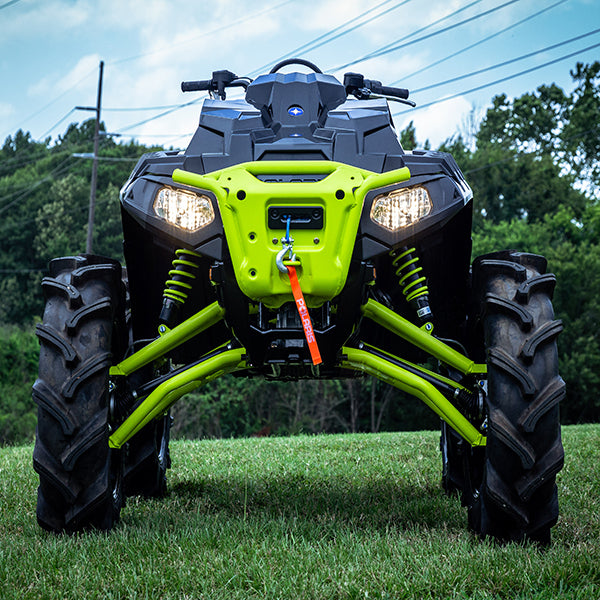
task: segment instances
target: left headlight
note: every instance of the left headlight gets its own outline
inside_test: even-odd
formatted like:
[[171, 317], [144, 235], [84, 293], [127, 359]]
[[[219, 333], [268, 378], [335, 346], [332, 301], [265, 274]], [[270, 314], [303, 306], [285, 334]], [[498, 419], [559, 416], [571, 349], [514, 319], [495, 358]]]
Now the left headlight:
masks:
[[395, 190], [378, 196], [373, 200], [370, 216], [375, 223], [393, 232], [413, 224], [431, 213], [432, 204], [428, 189], [418, 186]]
[[169, 223], [188, 231], [195, 231], [211, 223], [216, 218], [210, 198], [185, 190], [167, 187], [162, 187], [157, 192], [154, 200], [153, 207], [155, 214]]

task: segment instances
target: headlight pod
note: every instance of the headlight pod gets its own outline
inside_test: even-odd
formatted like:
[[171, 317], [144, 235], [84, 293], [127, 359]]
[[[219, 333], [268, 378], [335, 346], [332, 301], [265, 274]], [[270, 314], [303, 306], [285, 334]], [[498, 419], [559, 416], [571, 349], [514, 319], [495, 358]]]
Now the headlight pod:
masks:
[[190, 232], [196, 231], [211, 223], [216, 218], [210, 198], [187, 190], [167, 187], [161, 187], [156, 194], [153, 205], [153, 210], [157, 216], [169, 223]]
[[372, 221], [390, 231], [394, 232], [413, 224], [430, 214], [432, 209], [432, 203], [428, 190], [424, 187], [417, 186], [398, 189], [378, 196], [373, 201], [370, 216]]

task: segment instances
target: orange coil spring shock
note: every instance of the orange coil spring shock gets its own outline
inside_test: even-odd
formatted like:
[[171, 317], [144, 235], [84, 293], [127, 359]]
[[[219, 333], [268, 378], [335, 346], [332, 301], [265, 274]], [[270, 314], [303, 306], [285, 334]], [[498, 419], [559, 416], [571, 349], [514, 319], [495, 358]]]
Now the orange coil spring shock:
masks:
[[165, 288], [163, 294], [163, 305], [159, 319], [161, 323], [163, 323], [170, 327], [176, 322], [179, 311], [187, 299], [190, 291], [193, 289], [193, 282], [196, 278], [195, 272], [199, 267], [199, 259], [201, 255], [193, 251], [185, 249], [179, 249], [175, 251], [176, 257], [172, 262], [173, 269], [168, 272], [169, 278], [165, 283]]
[[423, 270], [422, 267], [418, 266], [419, 258], [414, 253], [416, 252], [415, 248], [403, 247], [390, 253], [393, 259], [392, 264], [395, 269], [395, 273], [399, 280], [399, 284], [407, 301], [416, 309], [417, 315], [422, 322], [430, 321], [432, 317], [432, 312], [429, 304], [428, 289], [426, 282], [426, 277], [421, 274]]

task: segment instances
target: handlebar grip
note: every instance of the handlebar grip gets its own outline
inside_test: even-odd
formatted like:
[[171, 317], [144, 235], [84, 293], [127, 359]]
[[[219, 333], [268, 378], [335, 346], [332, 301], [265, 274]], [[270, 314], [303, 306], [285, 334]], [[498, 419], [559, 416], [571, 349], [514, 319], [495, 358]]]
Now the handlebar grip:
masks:
[[385, 86], [381, 86], [381, 93], [384, 95], [395, 97], [402, 99], [408, 99], [409, 95], [409, 90], [404, 88], [400, 88]]
[[204, 91], [208, 91], [212, 89], [212, 80], [200, 80], [198, 81], [185, 81], [181, 83], [181, 88], [182, 92]]

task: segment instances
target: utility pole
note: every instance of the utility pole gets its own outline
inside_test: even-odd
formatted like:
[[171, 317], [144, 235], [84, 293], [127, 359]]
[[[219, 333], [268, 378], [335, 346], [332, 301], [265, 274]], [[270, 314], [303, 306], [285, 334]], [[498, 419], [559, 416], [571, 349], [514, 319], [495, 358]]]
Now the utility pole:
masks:
[[88, 222], [86, 246], [86, 253], [91, 255], [92, 251], [93, 229], [94, 223], [95, 207], [97, 180], [99, 141], [100, 136], [99, 131], [101, 107], [101, 103], [103, 76], [104, 62], [100, 60], [99, 71], [99, 76], [97, 98], [97, 103], [95, 108], [91, 107], [77, 107], [75, 109], [95, 111], [96, 115], [94, 141], [93, 161], [88, 218]]

